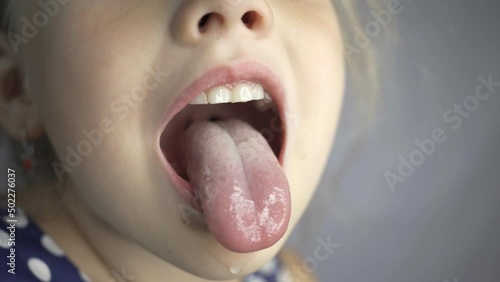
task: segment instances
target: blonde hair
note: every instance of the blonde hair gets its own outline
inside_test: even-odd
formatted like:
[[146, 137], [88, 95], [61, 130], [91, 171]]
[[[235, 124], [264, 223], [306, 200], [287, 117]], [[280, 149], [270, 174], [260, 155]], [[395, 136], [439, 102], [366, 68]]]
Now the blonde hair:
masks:
[[[359, 11], [368, 11], [380, 8], [387, 2], [380, 0], [331, 0], [336, 9], [341, 26], [344, 43], [344, 45], [353, 43], [355, 35], [353, 31], [354, 27], [360, 27], [362, 22], [362, 13]], [[355, 90], [366, 92], [371, 91], [371, 95], [365, 95], [362, 97], [363, 102], [371, 102], [367, 104], [372, 105], [377, 99], [379, 87], [380, 87], [375, 52], [374, 48], [368, 47], [361, 52], [358, 56], [350, 57], [350, 59], [346, 61], [348, 71], [353, 71], [357, 72], [355, 76], [364, 81], [364, 84], [368, 83], [367, 87]]]

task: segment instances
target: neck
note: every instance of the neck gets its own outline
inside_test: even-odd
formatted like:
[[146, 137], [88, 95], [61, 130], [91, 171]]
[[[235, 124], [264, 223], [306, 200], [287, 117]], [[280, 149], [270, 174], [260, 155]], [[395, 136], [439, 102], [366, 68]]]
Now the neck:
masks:
[[61, 189], [65, 193], [57, 193], [55, 188], [59, 185], [52, 183], [41, 187], [36, 187], [23, 194], [21, 204], [28, 214], [41, 228], [45, 232], [51, 236], [65, 252], [68, 257], [81, 270], [85, 273], [94, 281], [156, 281], [161, 277], [168, 277], [172, 281], [200, 282], [205, 280], [183, 271], [149, 252], [137, 244], [125, 238], [119, 234], [109, 225], [86, 208], [72, 187]]

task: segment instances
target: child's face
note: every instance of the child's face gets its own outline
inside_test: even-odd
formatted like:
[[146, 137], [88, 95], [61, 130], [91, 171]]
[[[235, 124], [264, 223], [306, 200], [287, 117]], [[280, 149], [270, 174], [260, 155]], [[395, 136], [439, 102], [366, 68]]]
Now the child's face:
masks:
[[[62, 163], [72, 166], [72, 172], [61, 175], [72, 180], [83, 204], [122, 234], [163, 259], [191, 273], [210, 278], [227, 278], [231, 276], [226, 259], [248, 263], [243, 272], [250, 272], [276, 254], [303, 213], [322, 173], [334, 135], [343, 97], [344, 73], [341, 36], [334, 10], [329, 0], [254, 0], [250, 1], [168, 0], [71, 0], [23, 48], [22, 53], [28, 88], [39, 106], [39, 116]], [[190, 197], [169, 173], [165, 155], [171, 154], [168, 161], [189, 162], [174, 154], [179, 151], [183, 127], [164, 130], [173, 104], [192, 82], [210, 70], [226, 65], [226, 73], [238, 74], [233, 77], [221, 75], [230, 85], [245, 80], [263, 84], [269, 75], [260, 69], [263, 65], [276, 75], [284, 93], [279, 114], [272, 110], [265, 114], [255, 108], [253, 103], [214, 106], [202, 105], [186, 107], [180, 120], [207, 120], [214, 116], [220, 119], [237, 118], [258, 126], [265, 137], [272, 141], [272, 149], [282, 154], [280, 161], [290, 185], [291, 216], [285, 235], [269, 248], [255, 253], [232, 254], [218, 242], [223, 234], [213, 239], [212, 233], [200, 221], [197, 216], [188, 214], [194, 209], [186, 201]], [[234, 172], [222, 163], [214, 174], [231, 180]], [[21, 14], [32, 15], [41, 8], [32, 0], [29, 7], [21, 7]], [[207, 153], [208, 159], [233, 149], [212, 147], [215, 152]], [[286, 128], [283, 134], [276, 122], [280, 114]], [[199, 24], [202, 17], [211, 12], [218, 14]], [[252, 245], [242, 251], [258, 251], [261, 247]], [[185, 149], [195, 155], [207, 149]], [[236, 240], [224, 246], [237, 250], [234, 244], [243, 241]], [[248, 178], [260, 176], [243, 171], [243, 175]], [[203, 82], [212, 87], [213, 77]], [[69, 148], [76, 151], [77, 157], [68, 153]], [[279, 101], [277, 92], [269, 94]], [[268, 154], [261, 158], [266, 162]]]

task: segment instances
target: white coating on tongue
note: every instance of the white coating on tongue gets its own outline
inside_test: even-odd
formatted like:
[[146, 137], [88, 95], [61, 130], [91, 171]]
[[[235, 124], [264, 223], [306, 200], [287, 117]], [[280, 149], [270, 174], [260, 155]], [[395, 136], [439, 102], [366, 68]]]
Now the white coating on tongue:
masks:
[[285, 222], [285, 218], [282, 218], [277, 222], [275, 218], [271, 214], [274, 209], [274, 205], [278, 204], [281, 205], [286, 205], [286, 194], [284, 189], [279, 187], [274, 187], [274, 190], [268, 197], [264, 202], [265, 207], [258, 213], [259, 226], [264, 226], [268, 237], [276, 234], [281, 228]]
[[270, 147], [260, 133], [244, 122], [237, 120], [214, 122], [203, 121], [192, 124], [183, 136], [185, 145], [182, 149], [183, 162], [194, 190], [199, 194], [201, 204], [209, 229], [215, 238], [225, 247], [236, 252], [251, 252], [270, 247], [280, 239], [287, 229], [290, 216], [290, 193], [286, 177]]
[[[229, 210], [234, 218], [235, 218], [238, 230], [242, 232], [246, 238], [253, 242], [257, 242], [261, 240], [261, 233], [259, 229], [258, 222], [254, 219], [256, 211], [255, 205], [254, 201], [245, 197], [243, 189], [235, 184], [233, 193], [230, 197], [231, 203]], [[246, 221], [250, 218], [253, 219], [251, 223], [247, 225]]]
[[[285, 222], [285, 218], [281, 218], [278, 223], [270, 214], [274, 208], [273, 206], [278, 203], [282, 206], [286, 204], [286, 201], [284, 189], [279, 187], [274, 187], [274, 190], [264, 202], [265, 207], [261, 210], [257, 211], [253, 200], [247, 199], [244, 195], [242, 188], [236, 185], [234, 188], [234, 192], [230, 197], [232, 203], [229, 210], [233, 215], [236, 220], [238, 229], [246, 235], [244, 236], [253, 242], [257, 242], [261, 241], [262, 231], [261, 233], [261, 228], [265, 228], [265, 233], [269, 238], [277, 234]], [[245, 224], [244, 218], [255, 217], [255, 213], [257, 213], [257, 220], [249, 225]]]

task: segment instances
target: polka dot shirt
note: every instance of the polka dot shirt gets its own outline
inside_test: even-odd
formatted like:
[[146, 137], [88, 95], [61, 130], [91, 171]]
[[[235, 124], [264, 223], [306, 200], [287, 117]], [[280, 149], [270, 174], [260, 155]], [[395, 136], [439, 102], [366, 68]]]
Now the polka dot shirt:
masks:
[[[10, 239], [12, 236], [8, 214], [5, 209], [0, 209], [0, 263], [0, 281], [5, 282], [50, 282], [87, 282], [92, 280], [83, 272], [76, 268], [72, 263], [65, 255], [64, 251], [53, 241], [51, 237], [43, 233], [35, 223], [30, 221], [20, 207], [16, 208], [15, 240]], [[288, 273], [279, 260], [275, 258], [258, 271], [247, 277], [242, 281], [247, 282], [289, 282]], [[104, 282], [135, 282], [135, 277], [123, 275], [118, 275], [117, 279]], [[12, 259], [8, 256], [15, 258], [15, 268], [13, 271], [9, 263]]]

